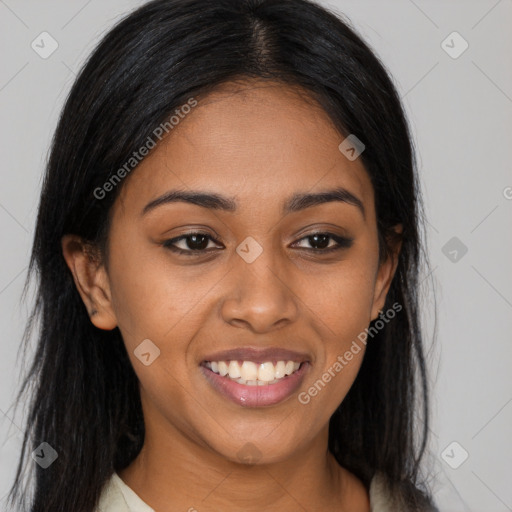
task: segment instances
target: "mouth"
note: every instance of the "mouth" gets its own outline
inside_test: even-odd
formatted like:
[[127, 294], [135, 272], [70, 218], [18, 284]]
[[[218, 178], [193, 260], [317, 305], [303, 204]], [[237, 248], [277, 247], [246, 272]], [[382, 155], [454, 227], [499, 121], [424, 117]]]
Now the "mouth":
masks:
[[301, 384], [310, 365], [307, 355], [276, 349], [257, 350], [249, 349], [241, 349], [219, 353], [209, 357], [200, 364], [200, 368], [207, 381], [215, 391], [236, 404], [247, 407], [262, 407], [278, 404], [291, 396]]
[[232, 360], [230, 361], [208, 361], [204, 362], [204, 366], [216, 374], [243, 385], [252, 386], [274, 385], [280, 382], [287, 377], [299, 370], [302, 363], [295, 362], [290, 360], [286, 361], [282, 360], [274, 362], [269, 361], [259, 364], [252, 361], [242, 361]]

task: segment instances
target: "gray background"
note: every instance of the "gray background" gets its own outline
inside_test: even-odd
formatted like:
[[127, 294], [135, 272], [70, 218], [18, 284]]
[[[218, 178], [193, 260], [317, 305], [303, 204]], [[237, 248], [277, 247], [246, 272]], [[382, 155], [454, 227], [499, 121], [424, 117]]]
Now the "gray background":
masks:
[[[423, 274], [423, 306], [432, 388], [433, 420], [429, 462], [434, 469], [431, 483], [442, 511], [502, 512], [512, 510], [512, 444], [510, 438], [512, 419], [512, 387], [510, 367], [512, 360], [512, 236], [512, 177], [510, 160], [512, 143], [512, 0], [449, 1], [404, 0], [356, 1], [335, 0], [321, 3], [345, 13], [391, 71], [408, 112], [417, 146], [419, 166], [428, 219], [428, 248], [433, 272]], [[0, 284], [2, 339], [0, 367], [0, 505], [12, 481], [19, 447], [23, 410], [14, 413], [12, 408], [22, 362], [16, 355], [30, 304], [19, 304], [26, 271], [44, 165], [57, 117], [78, 69], [102, 34], [127, 12], [143, 2], [137, 0], [87, 1], [0, 0], [0, 35], [3, 62], [0, 70], [1, 152], [0, 222], [2, 237]], [[45, 30], [58, 42], [57, 50], [44, 60], [30, 46]], [[434, 287], [437, 304], [437, 326], [434, 317]], [[470, 47], [460, 55], [465, 39]], [[430, 343], [436, 326], [437, 343]]]

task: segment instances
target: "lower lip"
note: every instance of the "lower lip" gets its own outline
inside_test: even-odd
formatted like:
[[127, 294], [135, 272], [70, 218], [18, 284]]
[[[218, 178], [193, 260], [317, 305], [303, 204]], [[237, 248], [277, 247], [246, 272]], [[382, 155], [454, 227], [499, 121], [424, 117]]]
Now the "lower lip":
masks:
[[297, 371], [274, 384], [250, 386], [238, 383], [227, 377], [223, 377], [202, 365], [200, 367], [203, 374], [214, 389], [227, 398], [239, 405], [246, 407], [263, 407], [277, 404], [288, 398], [298, 389], [302, 382], [309, 364], [304, 362]]

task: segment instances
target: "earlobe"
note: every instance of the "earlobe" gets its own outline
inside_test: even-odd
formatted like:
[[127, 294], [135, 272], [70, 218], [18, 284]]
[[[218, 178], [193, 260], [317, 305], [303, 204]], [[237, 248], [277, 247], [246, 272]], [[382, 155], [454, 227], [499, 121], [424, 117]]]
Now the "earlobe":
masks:
[[[399, 259], [399, 255], [402, 243], [401, 238], [397, 238], [392, 242], [390, 244], [388, 255], [386, 259], [380, 263], [375, 286], [374, 300], [373, 301], [370, 320], [374, 320], [378, 318], [379, 312], [383, 310], [387, 295], [397, 268]], [[398, 234], [401, 234], [403, 229], [401, 224], [394, 227], [394, 231]]]
[[104, 330], [113, 330], [117, 325], [117, 320], [112, 305], [109, 280], [104, 266], [101, 262], [96, 249], [88, 242], [76, 235], [64, 235], [61, 241], [63, 256], [72, 274], [75, 285], [89, 314], [92, 323], [97, 327]]

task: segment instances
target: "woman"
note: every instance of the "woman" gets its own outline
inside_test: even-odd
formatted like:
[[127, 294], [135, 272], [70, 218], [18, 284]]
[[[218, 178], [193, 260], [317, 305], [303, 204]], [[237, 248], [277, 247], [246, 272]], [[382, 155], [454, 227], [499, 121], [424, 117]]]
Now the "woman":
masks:
[[[312, 2], [301, 0], [156, 0], [133, 12], [106, 35], [79, 75], [69, 95], [54, 138], [39, 209], [31, 266], [40, 279], [33, 320], [40, 318], [38, 351], [20, 394], [32, 383], [35, 388], [16, 484], [11, 491], [12, 504], [33, 511], [194, 511], [274, 510], [435, 511], [419, 472], [428, 428], [427, 382], [417, 304], [420, 245], [420, 202], [411, 138], [397, 93], [382, 64], [345, 21]], [[19, 480], [28, 458], [34, 464], [36, 486], [33, 497], [22, 499]], [[418, 405], [422, 414], [420, 438], [415, 438]]]

